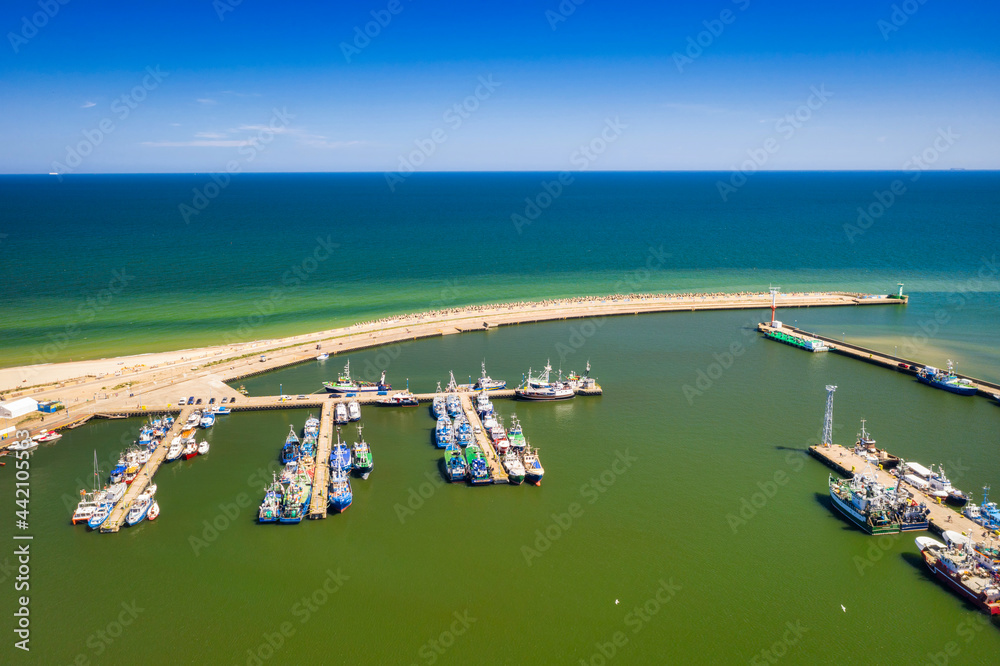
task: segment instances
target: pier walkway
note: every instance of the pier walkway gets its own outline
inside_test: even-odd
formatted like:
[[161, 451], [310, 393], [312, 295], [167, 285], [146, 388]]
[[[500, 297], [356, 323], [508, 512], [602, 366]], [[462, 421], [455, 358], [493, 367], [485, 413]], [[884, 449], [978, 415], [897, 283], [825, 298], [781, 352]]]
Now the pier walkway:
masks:
[[[814, 333], [808, 332], [783, 323], [780, 329], [775, 329], [766, 322], [758, 325], [758, 329], [763, 333], [777, 330], [801, 338], [821, 340], [829, 345], [831, 352], [850, 357], [897, 371], [909, 375], [916, 376], [918, 371], [927, 365], [932, 365], [882, 352]], [[988, 398], [996, 398], [1000, 393], [1000, 384], [956, 373], [958, 377], [968, 379], [975, 384], [979, 394]]]
[[100, 528], [101, 533], [118, 532], [124, 522], [133, 502], [148, 486], [164, 460], [173, 438], [181, 433], [188, 417], [194, 409], [193, 407], [185, 407], [176, 418], [171, 428], [164, 436], [143, 467], [129, 486], [121, 501], [117, 504], [106, 521]]
[[[985, 528], [975, 523], [954, 509], [904, 482], [903, 486], [912, 493], [917, 501], [924, 503], [930, 511], [929, 520], [929, 530], [937, 534], [950, 530], [975, 536], [984, 535]], [[828, 447], [822, 446], [809, 446], [809, 454], [843, 475], [850, 477], [856, 471], [863, 472], [869, 463], [849, 449], [835, 444]], [[882, 469], [872, 468], [880, 483], [886, 486], [895, 486], [898, 479]]]
[[322, 409], [315, 461], [315, 468], [313, 480], [313, 488], [309, 514], [309, 519], [323, 519], [327, 518], [329, 474], [329, 460], [332, 446], [331, 441], [333, 429], [333, 416], [334, 408], [332, 400], [323, 404]]
[[[462, 393], [460, 399], [462, 408], [473, 429], [476, 442], [483, 452], [489, 465], [491, 478], [494, 484], [509, 484], [509, 479], [492, 444], [490, 436], [486, 433], [478, 414], [473, 406], [470, 393]], [[502, 391], [490, 391], [491, 396]]]

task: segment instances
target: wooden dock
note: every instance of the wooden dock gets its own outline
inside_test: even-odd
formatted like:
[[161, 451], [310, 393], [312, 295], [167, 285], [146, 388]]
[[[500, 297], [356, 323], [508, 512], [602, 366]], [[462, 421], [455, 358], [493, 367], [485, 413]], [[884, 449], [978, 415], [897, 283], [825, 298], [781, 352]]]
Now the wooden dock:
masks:
[[[917, 500], [923, 502], [930, 509], [929, 522], [929, 530], [937, 534], [950, 530], [971, 535], [985, 534], [984, 528], [965, 517], [959, 511], [911, 486], [904, 481], [903, 486], [912, 493]], [[852, 476], [855, 471], [862, 472], [869, 463], [850, 449], [835, 444], [828, 447], [822, 446], [810, 446], [808, 450], [811, 455], [844, 476]], [[895, 486], [898, 479], [882, 469], [873, 469], [880, 483], [886, 486]]]
[[[758, 325], [758, 330], [765, 332], [779, 330], [795, 337], [820, 340], [826, 343], [830, 348], [829, 353], [834, 353], [850, 357], [912, 376], [916, 376], [918, 371], [928, 364], [863, 347], [818, 334], [805, 331], [783, 323], [780, 329], [773, 329], [769, 323], [765, 322]], [[979, 394], [994, 400], [1000, 393], [1000, 384], [956, 373], [958, 377], [968, 379], [976, 385]]]
[[329, 474], [329, 460], [332, 446], [333, 420], [334, 406], [332, 401], [327, 401], [322, 407], [320, 427], [315, 458], [315, 468], [313, 480], [313, 488], [309, 514], [309, 519], [323, 519], [327, 518]]
[[[496, 484], [509, 484], [509, 479], [492, 444], [490, 437], [486, 432], [478, 415], [472, 404], [471, 396], [474, 393], [467, 392], [460, 394], [460, 400], [464, 413], [473, 429], [477, 444], [483, 452], [489, 465], [492, 482]], [[490, 395], [501, 393], [501, 391], [491, 391]]]
[[122, 499], [115, 507], [108, 518], [99, 530], [103, 533], [110, 533], [119, 531], [134, 500], [147, 488], [159, 467], [164, 460], [173, 437], [180, 434], [184, 427], [185, 421], [194, 409], [193, 407], [185, 407], [176, 418], [173, 425], [163, 438], [128, 488]]

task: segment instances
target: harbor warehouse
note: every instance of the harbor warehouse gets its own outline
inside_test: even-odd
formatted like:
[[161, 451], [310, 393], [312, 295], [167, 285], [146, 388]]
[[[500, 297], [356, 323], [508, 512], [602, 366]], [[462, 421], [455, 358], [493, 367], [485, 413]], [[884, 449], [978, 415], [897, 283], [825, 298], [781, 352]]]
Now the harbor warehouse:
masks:
[[26, 397], [15, 400], [7, 401], [0, 404], [0, 418], [17, 418], [31, 413], [37, 411], [38, 407], [37, 401], [29, 397]]

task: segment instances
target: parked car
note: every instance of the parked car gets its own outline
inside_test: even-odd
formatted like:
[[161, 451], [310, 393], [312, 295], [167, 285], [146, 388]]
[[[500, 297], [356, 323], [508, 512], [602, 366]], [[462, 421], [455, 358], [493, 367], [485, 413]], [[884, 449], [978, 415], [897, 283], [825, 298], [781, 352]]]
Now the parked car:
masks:
[[306, 395], [298, 395], [297, 398], [299, 400], [304, 400], [306, 399]]
[[190, 396], [187, 401], [188, 406], [189, 405], [191, 405], [195, 404], [195, 400], [194, 396]]
[[195, 404], [198, 405], [202, 404], [202, 399], [200, 398], [198, 398]]
[[179, 401], [178, 405], [186, 405], [187, 401], [188, 400], [184, 397], [182, 397]]
[[221, 404], [225, 404], [228, 400], [228, 397], [222, 397], [221, 402]]
[[210, 399], [208, 404], [212, 405], [213, 404], [217, 401], [216, 400], [214, 397]]
[[235, 404], [237, 401], [238, 400], [234, 397], [230, 399], [229, 403], [231, 404]]

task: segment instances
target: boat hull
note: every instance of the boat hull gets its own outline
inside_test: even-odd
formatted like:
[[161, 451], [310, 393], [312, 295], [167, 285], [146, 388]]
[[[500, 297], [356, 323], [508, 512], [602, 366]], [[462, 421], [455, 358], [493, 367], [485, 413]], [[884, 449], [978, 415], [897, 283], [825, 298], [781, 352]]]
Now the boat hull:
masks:
[[921, 553], [928, 568], [935, 576], [936, 578], [944, 583], [960, 597], [975, 605], [981, 610], [990, 615], [1000, 615], [1000, 604], [987, 604], [980, 596], [957, 581], [945, 571], [937, 567], [937, 559], [928, 550], [923, 550]]
[[830, 493], [831, 501], [838, 512], [849, 520], [858, 527], [870, 535], [893, 534], [901, 532], [899, 526], [895, 524], [886, 526], [881, 525], [875, 526], [870, 524], [866, 518], [852, 507], [846, 504], [831, 488]]
[[564, 393], [560, 392], [556, 393], [539, 393], [516, 390], [515, 397], [520, 400], [531, 401], [551, 401], [571, 399], [575, 397], [575, 392]]
[[947, 383], [918, 376], [918, 382], [959, 395], [966, 396], [972, 396], [977, 394], [978, 390], [972, 387], [964, 387], [952, 385]]

